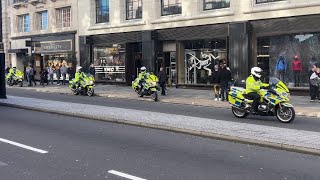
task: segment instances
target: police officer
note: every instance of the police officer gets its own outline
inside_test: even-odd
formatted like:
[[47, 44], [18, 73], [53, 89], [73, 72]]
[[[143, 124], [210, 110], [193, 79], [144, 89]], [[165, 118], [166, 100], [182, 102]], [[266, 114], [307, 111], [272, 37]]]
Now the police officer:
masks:
[[261, 96], [260, 98], [259, 92], [260, 90], [261, 89], [269, 86], [269, 84], [262, 83], [260, 79], [261, 77], [262, 69], [259, 67], [253, 67], [251, 70], [251, 74], [246, 80], [246, 94], [249, 98], [253, 100], [252, 106], [253, 108], [253, 112], [251, 113], [255, 114], [258, 112], [258, 108]]

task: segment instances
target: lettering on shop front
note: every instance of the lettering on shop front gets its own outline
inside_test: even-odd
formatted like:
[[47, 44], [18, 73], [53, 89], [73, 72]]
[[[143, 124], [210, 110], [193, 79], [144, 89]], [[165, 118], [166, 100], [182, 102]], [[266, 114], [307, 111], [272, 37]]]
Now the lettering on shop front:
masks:
[[96, 74], [111, 74], [115, 73], [124, 74], [125, 72], [125, 66], [95, 66], [95, 70]]
[[36, 45], [35, 50], [38, 53], [55, 52], [63, 52], [72, 51], [72, 42], [68, 40], [69, 41], [59, 41], [45, 42], [41, 42]]

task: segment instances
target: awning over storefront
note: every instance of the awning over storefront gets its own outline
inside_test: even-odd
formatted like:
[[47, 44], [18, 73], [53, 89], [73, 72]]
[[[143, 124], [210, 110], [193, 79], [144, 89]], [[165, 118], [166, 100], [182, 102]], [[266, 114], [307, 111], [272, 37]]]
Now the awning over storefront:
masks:
[[8, 52], [9, 53], [23, 54], [24, 54], [28, 53], [28, 49], [9, 49]]

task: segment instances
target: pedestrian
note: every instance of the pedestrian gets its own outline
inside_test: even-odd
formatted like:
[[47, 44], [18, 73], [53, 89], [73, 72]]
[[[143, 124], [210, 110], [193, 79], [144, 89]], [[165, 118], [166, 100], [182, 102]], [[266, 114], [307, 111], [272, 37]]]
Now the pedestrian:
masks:
[[57, 85], [60, 85], [61, 72], [60, 69], [60, 63], [58, 63], [55, 68], [55, 72], [57, 80]]
[[75, 72], [73, 67], [72, 64], [70, 64], [67, 70], [68, 76], [69, 74], [69, 81], [73, 79], [74, 79], [75, 75]]
[[313, 65], [312, 69], [309, 74], [310, 79], [309, 83], [310, 89], [310, 95], [311, 99], [310, 102], [314, 102], [314, 99], [315, 101], [317, 97], [320, 103], [319, 92], [319, 86], [320, 82], [319, 71], [315, 65]]
[[45, 83], [47, 83], [47, 86], [49, 84], [48, 79], [48, 73], [47, 69], [44, 68], [44, 69], [40, 71], [40, 85], [44, 86]]
[[221, 95], [220, 97], [221, 93], [220, 78], [220, 74], [219, 65], [215, 65], [214, 67], [214, 71], [212, 73], [212, 78], [213, 86], [215, 87], [213, 87], [215, 99], [217, 102], [217, 100], [221, 100]]
[[28, 86], [32, 86], [32, 81], [36, 87], [36, 83], [34, 77], [34, 72], [35, 72], [32, 66], [32, 64], [28, 64], [30, 65], [26, 68], [26, 72], [28, 81]]
[[55, 70], [55, 68], [53, 64], [52, 66], [48, 68], [49, 79], [51, 83], [52, 85], [53, 83], [53, 78]]
[[220, 83], [221, 89], [222, 101], [227, 101], [228, 99], [228, 90], [229, 84], [231, 81], [231, 73], [227, 68], [226, 64], [225, 63], [220, 71]]
[[65, 85], [65, 83], [67, 71], [68, 70], [64, 63], [63, 63], [61, 68], [60, 69], [61, 74], [63, 79], [62, 82], [63, 85]]
[[163, 67], [161, 67], [159, 73], [158, 72], [159, 83], [162, 90], [161, 93], [161, 95], [165, 95], [166, 88], [167, 76], [166, 72], [165, 72]]
[[284, 57], [282, 56], [284, 55], [280, 55], [279, 58], [276, 63], [276, 67], [277, 75], [280, 80], [284, 82], [285, 80], [285, 74], [287, 67], [286, 61]]
[[93, 76], [95, 76], [95, 68], [93, 63], [92, 62], [89, 68], [89, 73]]

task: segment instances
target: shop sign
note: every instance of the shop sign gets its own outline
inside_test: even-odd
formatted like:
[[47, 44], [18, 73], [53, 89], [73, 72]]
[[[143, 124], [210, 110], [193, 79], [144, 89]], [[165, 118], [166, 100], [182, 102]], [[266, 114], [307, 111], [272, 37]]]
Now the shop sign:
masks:
[[41, 42], [37, 43], [36, 47], [35, 48], [35, 52], [38, 53], [42, 53], [59, 52], [67, 52], [72, 51], [72, 44], [71, 40], [67, 40], [69, 41], [57, 41], [45, 42]]
[[95, 70], [96, 74], [116, 74], [116, 73], [120, 74], [124, 74], [125, 72], [125, 66], [95, 66]]
[[111, 48], [106, 48], [106, 53], [109, 54], [119, 54], [119, 48], [117, 47], [113, 47]]

